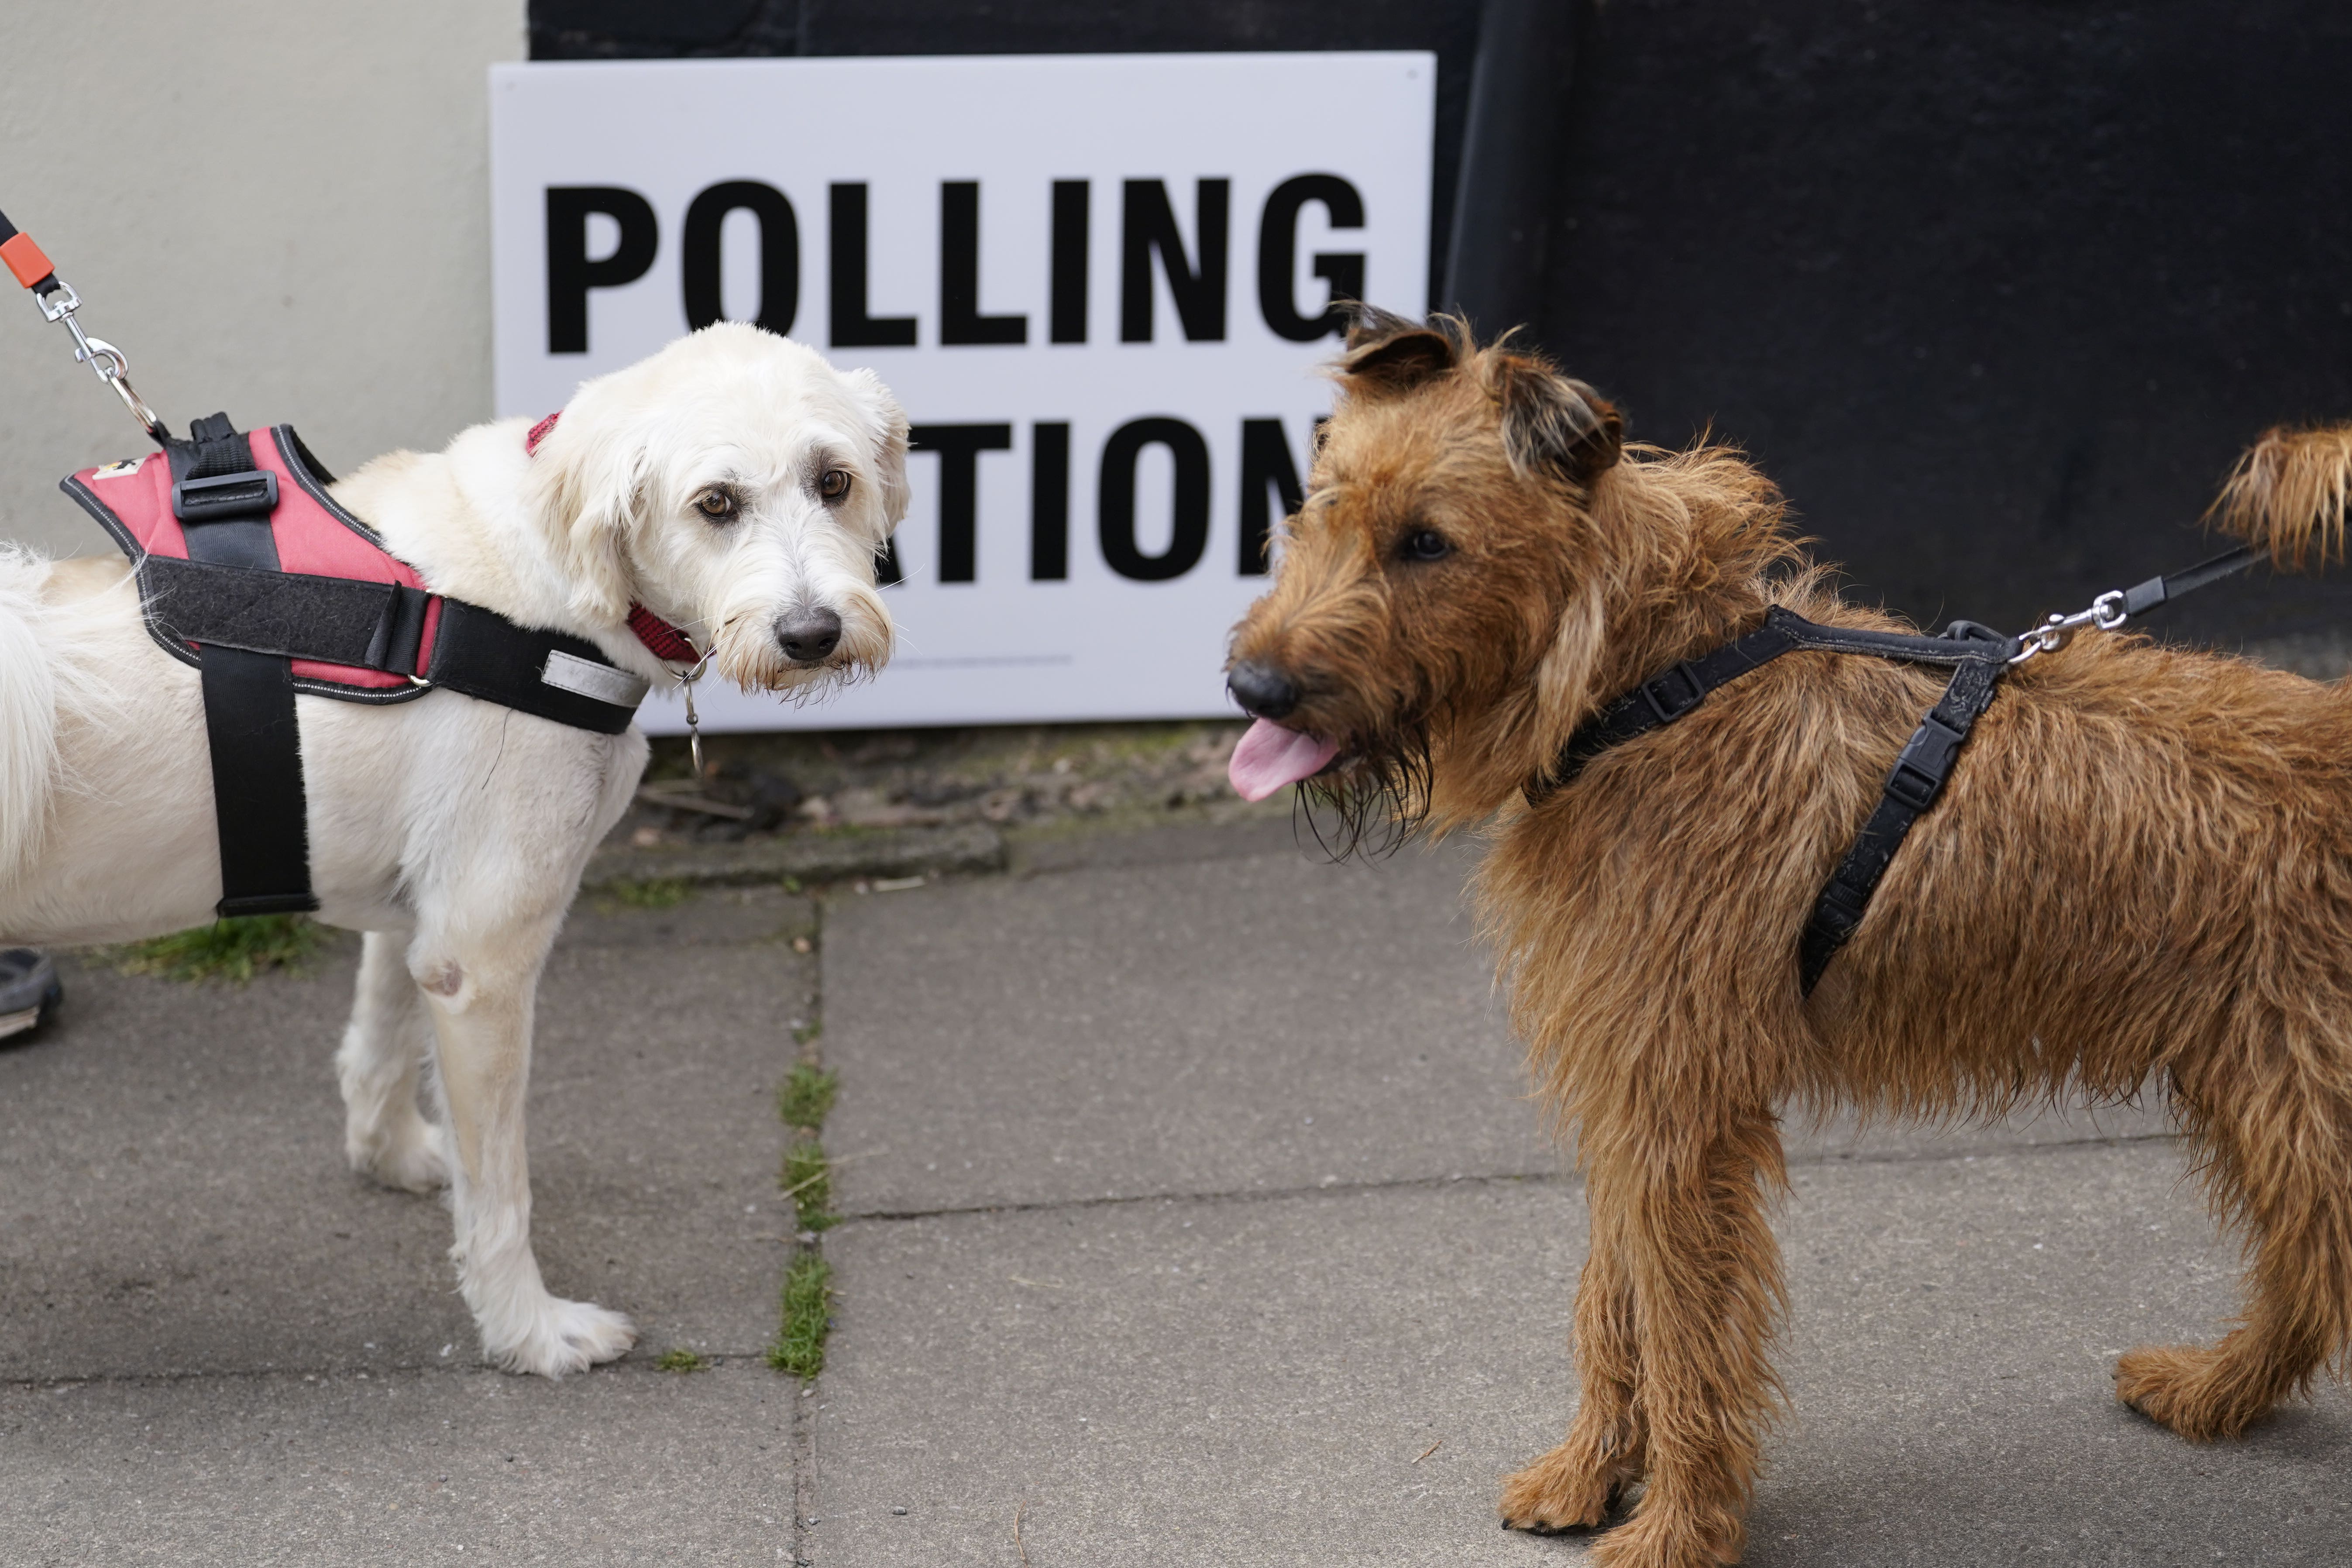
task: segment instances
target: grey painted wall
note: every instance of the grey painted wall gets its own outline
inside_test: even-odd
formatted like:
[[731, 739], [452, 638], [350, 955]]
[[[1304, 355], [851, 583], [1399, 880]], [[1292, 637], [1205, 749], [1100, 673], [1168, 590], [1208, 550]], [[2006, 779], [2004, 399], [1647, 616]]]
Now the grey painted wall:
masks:
[[[85, 300], [85, 328], [124, 349], [141, 390], [177, 433], [194, 416], [225, 407], [242, 426], [292, 421], [325, 463], [340, 471], [400, 446], [435, 447], [490, 413], [486, 67], [525, 55], [523, 0], [245, 0], [199, 6], [85, 0], [63, 10], [11, 0], [0, 14], [12, 40], [0, 53], [0, 208], [37, 240]], [[72, 468], [148, 449], [122, 406], [70, 354], [70, 340], [0, 273], [0, 536], [68, 555], [113, 548], [54, 487]]]

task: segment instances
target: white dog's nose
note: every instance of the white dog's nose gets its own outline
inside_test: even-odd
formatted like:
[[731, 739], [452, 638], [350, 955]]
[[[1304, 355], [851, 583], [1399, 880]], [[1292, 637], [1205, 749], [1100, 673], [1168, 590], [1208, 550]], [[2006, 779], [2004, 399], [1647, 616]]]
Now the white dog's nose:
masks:
[[842, 627], [841, 616], [830, 608], [813, 606], [794, 611], [777, 623], [777, 637], [786, 656], [797, 664], [819, 662], [832, 654], [840, 641]]

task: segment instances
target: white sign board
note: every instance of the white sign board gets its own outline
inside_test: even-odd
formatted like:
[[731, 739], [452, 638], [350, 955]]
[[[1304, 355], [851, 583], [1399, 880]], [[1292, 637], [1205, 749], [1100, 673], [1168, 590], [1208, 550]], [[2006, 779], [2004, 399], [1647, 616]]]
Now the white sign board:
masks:
[[[491, 103], [497, 396], [501, 414], [536, 416], [562, 406], [581, 379], [629, 363], [709, 319], [756, 320], [884, 378], [915, 423], [914, 504], [894, 543], [899, 653], [878, 679], [808, 709], [709, 689], [700, 707], [711, 728], [760, 729], [1193, 716], [1232, 711], [1220, 675], [1226, 631], [1264, 584], [1265, 531], [1294, 499], [1330, 387], [1316, 372], [1339, 347], [1327, 304], [1336, 290], [1413, 315], [1425, 308], [1434, 57], [1423, 53], [557, 62], [492, 68]], [[657, 697], [644, 711], [648, 729], [677, 730], [683, 710]]]

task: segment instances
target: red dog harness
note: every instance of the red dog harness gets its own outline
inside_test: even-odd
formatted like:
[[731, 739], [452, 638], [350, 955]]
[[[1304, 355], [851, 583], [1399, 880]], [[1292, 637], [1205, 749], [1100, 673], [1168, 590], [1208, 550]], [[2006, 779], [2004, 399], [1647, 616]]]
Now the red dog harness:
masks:
[[[525, 627], [488, 608], [430, 592], [415, 568], [390, 553], [373, 530], [326, 494], [332, 480], [289, 426], [244, 434], [217, 414], [194, 423], [188, 442], [166, 441], [162, 452], [75, 473], [60, 484], [131, 557], [150, 635], [170, 654], [201, 670], [222, 858], [222, 916], [316, 910], [309, 868], [306, 803], [294, 703], [296, 692], [378, 705], [412, 700], [442, 688], [582, 729], [612, 735], [626, 730], [650, 683], [614, 664], [592, 643], [562, 632]], [[689, 663], [698, 656], [681, 632], [639, 606], [629, 622], [646, 646], [664, 659]], [[533, 430], [532, 447], [553, 420]]]

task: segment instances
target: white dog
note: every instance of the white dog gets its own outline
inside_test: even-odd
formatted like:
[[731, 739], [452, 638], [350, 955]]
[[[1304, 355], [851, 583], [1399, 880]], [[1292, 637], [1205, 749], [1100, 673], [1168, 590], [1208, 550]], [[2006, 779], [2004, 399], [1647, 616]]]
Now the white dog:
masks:
[[[582, 388], [532, 454], [520, 419], [470, 428], [440, 454], [391, 453], [332, 488], [335, 500], [373, 524], [431, 590], [593, 643], [613, 663], [667, 687], [674, 677], [625, 624], [635, 601], [714, 651], [712, 668], [746, 688], [806, 694], [885, 664], [894, 631], [875, 587], [875, 552], [907, 510], [905, 415], [871, 372], [836, 373], [812, 351], [750, 327], [720, 323]], [[625, 1353], [635, 1332], [624, 1315], [550, 1294], [531, 1250], [523, 1110], [537, 979], [591, 851], [629, 802], [647, 752], [639, 731], [603, 735], [441, 689], [393, 706], [297, 698], [313, 883], [322, 921], [366, 932], [352, 1016], [337, 1057], [352, 1166], [399, 1188], [452, 1187], [458, 1278], [491, 1362], [554, 1377]], [[0, 944], [118, 942], [209, 921], [222, 885], [199, 676], [151, 640], [126, 562], [0, 556]], [[420, 1112], [420, 1074], [429, 1055], [446, 1118]]]

